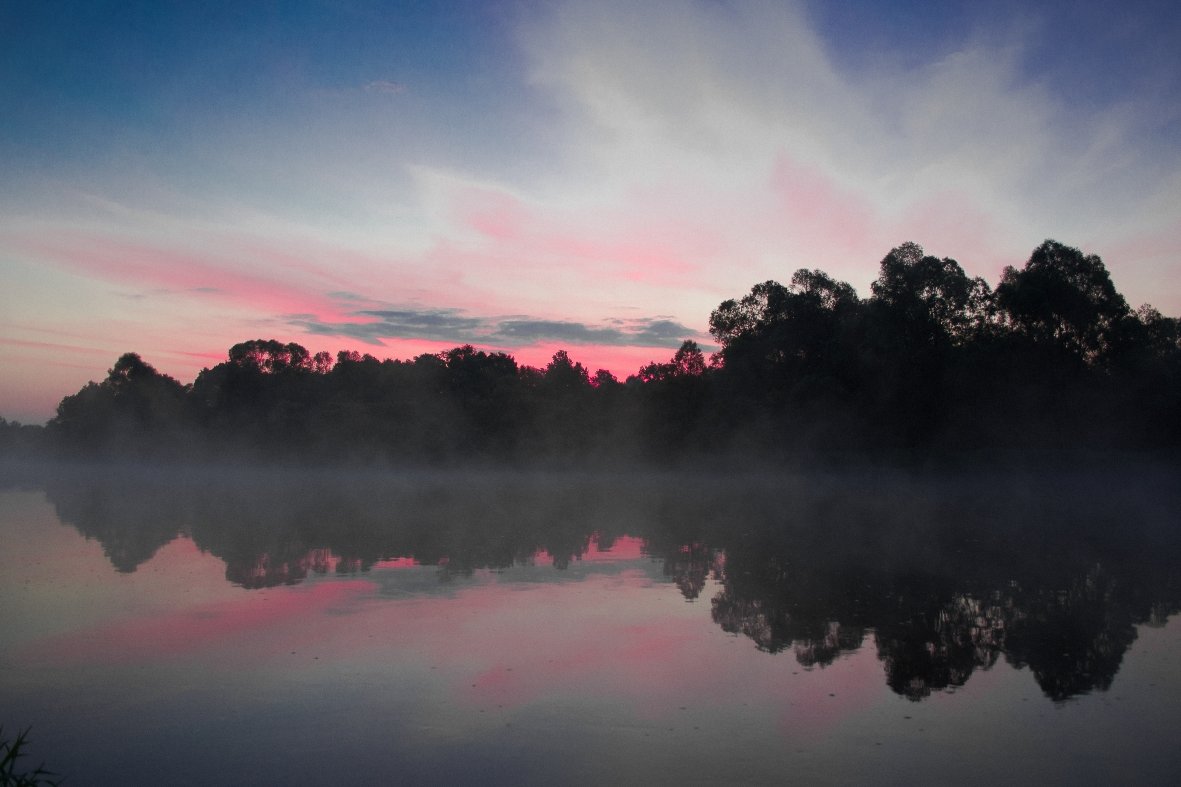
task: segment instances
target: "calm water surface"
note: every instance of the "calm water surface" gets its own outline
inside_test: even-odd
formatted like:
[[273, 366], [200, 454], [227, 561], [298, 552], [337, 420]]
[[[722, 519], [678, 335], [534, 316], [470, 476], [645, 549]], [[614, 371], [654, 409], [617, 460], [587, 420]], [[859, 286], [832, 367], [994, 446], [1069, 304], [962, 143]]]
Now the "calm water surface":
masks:
[[72, 473], [0, 492], [0, 722], [6, 731], [33, 725], [31, 767], [41, 760], [75, 784], [704, 783], [1173, 783], [1181, 766], [1176, 730], [1181, 729], [1181, 524], [1174, 472], [1166, 469], [1114, 476], [1091, 473], [917, 475], [895, 472], [744, 478], [476, 474], [416, 475]]

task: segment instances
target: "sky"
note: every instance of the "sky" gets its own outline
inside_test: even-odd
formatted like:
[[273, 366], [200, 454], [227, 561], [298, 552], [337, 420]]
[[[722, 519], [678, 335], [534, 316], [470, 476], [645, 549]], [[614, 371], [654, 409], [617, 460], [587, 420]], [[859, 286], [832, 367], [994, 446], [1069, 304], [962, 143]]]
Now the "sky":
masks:
[[768, 278], [786, 283], [797, 268], [818, 268], [868, 294], [883, 255], [909, 240], [996, 285], [1004, 265], [1019, 266], [1048, 237], [1101, 256], [1127, 301], [1181, 316], [1181, 11], [1170, 2], [807, 2], [648, 1], [374, 2], [367, 0], [0, 2], [0, 417], [44, 423], [62, 397], [105, 375], [120, 354], [131, 351], [184, 383], [224, 359], [231, 344], [261, 338], [403, 359], [468, 343], [541, 367], [560, 348], [592, 370], [605, 367], [622, 379], [649, 361], [666, 361], [685, 338], [710, 348], [709, 312]]

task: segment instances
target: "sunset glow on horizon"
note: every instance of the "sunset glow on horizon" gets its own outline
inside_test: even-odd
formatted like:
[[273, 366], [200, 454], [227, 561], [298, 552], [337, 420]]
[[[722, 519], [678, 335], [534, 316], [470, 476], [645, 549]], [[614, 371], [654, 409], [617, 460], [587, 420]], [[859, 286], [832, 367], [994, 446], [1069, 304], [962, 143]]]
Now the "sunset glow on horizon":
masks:
[[1100, 256], [1132, 308], [1148, 302], [1170, 317], [1181, 313], [1181, 14], [1166, 2], [1021, 4], [707, 1], [604, 2], [310, 3], [278, 4], [7, 4], [1, 11], [0, 142], [0, 417], [43, 424], [63, 397], [102, 377], [122, 353], [133, 352], [184, 383], [225, 358], [227, 347], [254, 338], [300, 343], [312, 352], [348, 350], [402, 360], [468, 343], [541, 368], [559, 348], [591, 370], [607, 368], [621, 380], [651, 361], [667, 361], [685, 338], [710, 349], [709, 312], [768, 278], [786, 283], [797, 268], [821, 269], [867, 296], [884, 254], [910, 240], [996, 285], [1004, 265], [1018, 266], [1048, 237]]

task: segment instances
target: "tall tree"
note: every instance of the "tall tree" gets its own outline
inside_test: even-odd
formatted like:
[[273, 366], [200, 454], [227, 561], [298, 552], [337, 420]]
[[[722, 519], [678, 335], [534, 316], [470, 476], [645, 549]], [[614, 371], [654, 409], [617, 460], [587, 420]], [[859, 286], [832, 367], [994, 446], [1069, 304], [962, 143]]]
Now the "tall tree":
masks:
[[90, 383], [74, 395], [63, 398], [48, 426], [55, 438], [69, 450], [91, 453], [117, 452], [143, 454], [175, 449], [181, 432], [185, 430], [185, 387], [170, 376], [162, 374], [135, 353], [126, 353], [119, 358], [101, 383]]
[[1006, 267], [996, 291], [997, 304], [1016, 330], [1036, 342], [1052, 344], [1092, 364], [1105, 362], [1114, 332], [1130, 314], [1128, 304], [1116, 290], [1101, 259], [1055, 241], [1047, 240], [1036, 248], [1022, 270]]
[[987, 326], [991, 309], [991, 295], [987, 283], [981, 278], [970, 279], [955, 260], [926, 255], [922, 247], [912, 242], [907, 242], [891, 250], [881, 261], [879, 277], [871, 286], [874, 302], [886, 316], [892, 327], [912, 346], [917, 343], [935, 344], [950, 343], [963, 344], [979, 334]]

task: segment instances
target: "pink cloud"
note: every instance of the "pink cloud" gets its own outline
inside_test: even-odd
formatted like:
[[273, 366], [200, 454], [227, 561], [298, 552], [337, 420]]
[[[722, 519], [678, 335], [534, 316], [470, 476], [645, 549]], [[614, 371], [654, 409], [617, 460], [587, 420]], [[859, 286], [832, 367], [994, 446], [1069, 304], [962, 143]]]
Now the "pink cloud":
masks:
[[[602, 249], [607, 258], [616, 261], [620, 275], [630, 281], [656, 285], [665, 284], [676, 284], [684, 287], [698, 271], [699, 266], [687, 258], [683, 251], [658, 241], [639, 238], [626, 238]], [[562, 248], [558, 245], [559, 254]]]
[[865, 195], [845, 186], [828, 173], [783, 155], [777, 160], [771, 178], [779, 228], [766, 231], [769, 238], [777, 232], [802, 267], [819, 268], [854, 285], [864, 298], [870, 295], [868, 287], [878, 274], [878, 264], [889, 250], [908, 240], [921, 244], [929, 254], [956, 258], [971, 275], [983, 275], [994, 287], [1003, 266], [1019, 262], [1024, 250], [997, 240], [1005, 236], [994, 215], [969, 193], [952, 189], [920, 197], [905, 193], [898, 194], [891, 219]]
[[[543, 278], [559, 273], [594, 280], [597, 288], [608, 286], [613, 276], [638, 283], [689, 285], [700, 265], [692, 258], [703, 246], [716, 246], [710, 233], [703, 231], [701, 223], [669, 221], [650, 205], [623, 212], [613, 209], [600, 214], [571, 217], [548, 214], [505, 192], [476, 187], [459, 190], [452, 198], [452, 211], [459, 224], [475, 231], [492, 247], [482, 246], [462, 252], [476, 270], [512, 272], [519, 276], [524, 268]], [[441, 249], [436, 259], [454, 259], [453, 254]]]
[[[25, 340], [0, 337], [0, 344], [18, 348], [31, 350], [39, 352], [49, 351], [53, 355], [72, 354], [97, 355], [106, 355], [106, 351], [98, 348], [55, 342], [46, 342]], [[53, 362], [52, 355], [47, 362]]]
[[303, 239], [299, 242], [300, 252], [296, 253], [276, 245], [249, 240], [232, 239], [225, 250], [217, 255], [223, 258], [228, 256], [238, 260], [249, 260], [252, 265], [263, 264], [268, 267], [280, 270], [286, 274], [301, 273], [307, 279], [334, 286], [339, 290], [348, 290], [356, 284], [353, 278], [342, 273], [360, 263], [373, 265], [376, 261], [358, 253]]
[[880, 233], [876, 213], [868, 199], [838, 184], [832, 176], [820, 169], [802, 164], [782, 154], [775, 163], [771, 178], [772, 189], [778, 201], [779, 216], [790, 241], [814, 252], [837, 253], [844, 257], [860, 255], [877, 244]]
[[189, 293], [193, 296], [243, 303], [275, 313], [313, 313], [327, 317], [343, 317], [336, 303], [309, 288], [294, 286], [271, 277], [253, 275], [211, 262], [204, 256], [93, 233], [63, 232], [48, 240], [37, 238], [19, 238], [19, 245], [25, 251], [75, 269], [87, 275], [140, 287], [148, 286]]
[[1004, 265], [1018, 264], [1022, 250], [1010, 243], [1006, 245], [995, 240], [1004, 236], [994, 217], [972, 195], [960, 191], [946, 190], [910, 204], [898, 221], [895, 233], [899, 238], [891, 242], [891, 248], [907, 240], [912, 240], [922, 245], [928, 254], [956, 259], [970, 275], [984, 276], [991, 287], [996, 285]]
[[455, 197], [453, 209], [459, 222], [492, 239], [504, 242], [520, 238], [528, 232], [527, 225], [531, 224], [534, 218], [520, 199], [500, 191], [482, 188], [464, 189]]
[[226, 359], [227, 356], [225, 352], [204, 352], [182, 351], [173, 351], [170, 355], [186, 359], [190, 359], [210, 365], [216, 364]]
[[[144, 329], [151, 310], [128, 309], [118, 315], [73, 313], [71, 321], [102, 324], [92, 362], [74, 365], [89, 372], [64, 388], [49, 388], [32, 380], [33, 369], [15, 372], [30, 378], [27, 387], [41, 386], [42, 412], [87, 379], [98, 379], [120, 352], [137, 351], [161, 370], [187, 383], [203, 368], [225, 360], [223, 347], [248, 338], [262, 337], [299, 342], [313, 351], [355, 350], [382, 358], [408, 358], [449, 349], [464, 340], [436, 341], [396, 337], [379, 339], [382, 347], [355, 337], [322, 335], [288, 323], [288, 315], [307, 314], [324, 323], [367, 322], [357, 312], [395, 302], [454, 308], [480, 317], [500, 312], [540, 319], [579, 319], [570, 309], [591, 310], [589, 326], [651, 290], [654, 302], [669, 287], [683, 287], [696, 278], [690, 245], [717, 246], [712, 229], [630, 213], [624, 218], [554, 218], [510, 194], [487, 189], [462, 192], [455, 198], [458, 213], [477, 233], [476, 242], [442, 239], [419, 257], [385, 258], [309, 239], [294, 248], [235, 236], [209, 239], [201, 251], [175, 248], [165, 243], [121, 238], [97, 231], [63, 230], [47, 236], [8, 232], [5, 241], [29, 256], [149, 295], [167, 296], [177, 308], [177, 321]], [[672, 349], [578, 345], [576, 355], [592, 371], [604, 367], [622, 379], [652, 360], [666, 361]], [[544, 367], [557, 349], [571, 349], [568, 343], [555, 341], [529, 345], [483, 345], [483, 349], [508, 351], [524, 364]], [[194, 322], [191, 316], [228, 308], [219, 319]], [[584, 292], [592, 298], [556, 299], [554, 293]], [[332, 291], [364, 294], [354, 297], [328, 295]], [[595, 298], [611, 303], [592, 305]], [[60, 355], [46, 346], [46, 355]]]
[[[104, 349], [68, 341], [44, 341], [0, 336], [0, 360], [6, 372], [0, 380], [0, 416], [25, 423], [42, 423], [52, 416], [58, 403], [63, 396], [74, 393], [88, 379], [102, 376], [118, 356]], [[28, 334], [68, 335], [62, 332], [18, 326], [15, 330]]]

